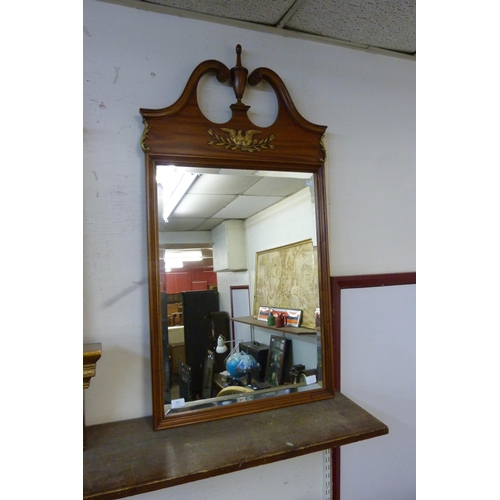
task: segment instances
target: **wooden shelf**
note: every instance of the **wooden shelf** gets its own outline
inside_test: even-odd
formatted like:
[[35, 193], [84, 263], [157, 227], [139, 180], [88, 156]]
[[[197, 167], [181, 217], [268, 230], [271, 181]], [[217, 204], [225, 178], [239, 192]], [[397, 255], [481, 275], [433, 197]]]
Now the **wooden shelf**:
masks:
[[316, 334], [316, 330], [308, 328], [300, 327], [287, 327], [277, 328], [274, 326], [270, 326], [264, 321], [260, 321], [250, 316], [246, 317], [229, 318], [232, 321], [239, 322], [253, 326], [273, 330], [279, 333], [286, 333], [296, 335], [311, 335]]
[[117, 499], [173, 486], [303, 455], [387, 434], [388, 427], [338, 391], [332, 399], [177, 428], [154, 431], [151, 417], [147, 417], [87, 427], [87, 446], [83, 453], [83, 467], [84, 499], [103, 500]]

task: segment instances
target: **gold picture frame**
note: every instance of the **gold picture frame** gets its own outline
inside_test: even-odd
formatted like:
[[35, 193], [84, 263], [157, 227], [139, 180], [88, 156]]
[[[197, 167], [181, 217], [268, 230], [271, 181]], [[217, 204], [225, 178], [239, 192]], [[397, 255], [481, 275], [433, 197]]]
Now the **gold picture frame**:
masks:
[[316, 329], [315, 311], [319, 304], [317, 249], [313, 245], [312, 238], [291, 244], [262, 251], [256, 253], [255, 280], [253, 310], [253, 316], [257, 317], [260, 306], [268, 304], [278, 308], [302, 310], [302, 327]]

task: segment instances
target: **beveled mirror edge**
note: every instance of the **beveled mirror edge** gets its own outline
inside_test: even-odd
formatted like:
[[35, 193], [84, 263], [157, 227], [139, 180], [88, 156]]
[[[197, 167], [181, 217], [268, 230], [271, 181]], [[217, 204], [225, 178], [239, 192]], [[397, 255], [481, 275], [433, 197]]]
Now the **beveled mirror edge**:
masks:
[[[325, 151], [322, 140], [326, 127], [312, 124], [298, 114], [281, 79], [272, 71], [264, 68], [265, 79], [269, 82], [279, 97], [280, 109], [284, 106], [285, 116], [293, 119], [293, 125], [286, 124], [296, 134], [306, 133], [308, 150], [297, 160], [284, 148], [287, 154], [279, 152], [272, 157], [267, 154], [257, 157], [253, 155], [233, 157], [223, 151], [213, 155], [213, 150], [203, 152], [196, 148], [173, 148], [173, 153], [168, 153], [170, 141], [158, 139], [158, 133], [150, 145], [146, 145], [150, 128], [147, 118], [153, 115], [161, 115], [161, 119], [174, 117], [186, 107], [197, 107], [195, 92], [198, 79], [207, 72], [225, 66], [221, 63], [210, 60], [200, 64], [190, 78], [181, 97], [174, 104], [161, 110], [140, 110], [145, 126], [141, 144], [145, 153], [146, 167], [148, 260], [150, 314], [150, 333], [153, 412], [153, 425], [155, 430], [159, 430], [265, 411], [322, 400], [334, 397], [333, 362], [333, 338], [330, 287], [327, 213], [325, 182]], [[316, 220], [319, 276], [318, 282], [321, 317], [322, 388], [308, 391], [241, 403], [225, 407], [209, 408], [165, 417], [163, 394], [163, 384], [159, 263], [159, 247], [156, 173], [156, 166], [161, 163], [181, 163], [185, 166], [216, 166], [234, 169], [236, 160], [238, 169], [249, 169], [314, 172], [316, 199]], [[235, 119], [238, 124], [249, 122], [244, 109], [244, 118], [232, 104], [233, 117], [228, 123]], [[278, 119], [270, 128], [276, 125], [281, 116], [278, 112]]]

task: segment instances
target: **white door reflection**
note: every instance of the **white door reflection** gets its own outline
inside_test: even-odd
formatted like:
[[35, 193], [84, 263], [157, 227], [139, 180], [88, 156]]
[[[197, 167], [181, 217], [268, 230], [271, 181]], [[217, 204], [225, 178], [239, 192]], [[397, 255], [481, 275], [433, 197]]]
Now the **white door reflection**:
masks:
[[[251, 315], [250, 304], [249, 287], [245, 285], [245, 286], [230, 286], [231, 296], [231, 301], [232, 317], [246, 317]], [[236, 322], [232, 322], [232, 341], [240, 341], [247, 342], [251, 341], [251, 327], [248, 325]]]

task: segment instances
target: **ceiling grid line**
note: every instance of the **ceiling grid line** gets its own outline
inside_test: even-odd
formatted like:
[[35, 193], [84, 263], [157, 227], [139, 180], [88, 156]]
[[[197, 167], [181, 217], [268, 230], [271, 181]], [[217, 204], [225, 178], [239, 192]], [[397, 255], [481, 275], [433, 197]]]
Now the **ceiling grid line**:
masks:
[[281, 28], [285, 27], [286, 24], [297, 11], [305, 2], [307, 0], [296, 0], [280, 21], [276, 26], [276, 27], [281, 29]]

